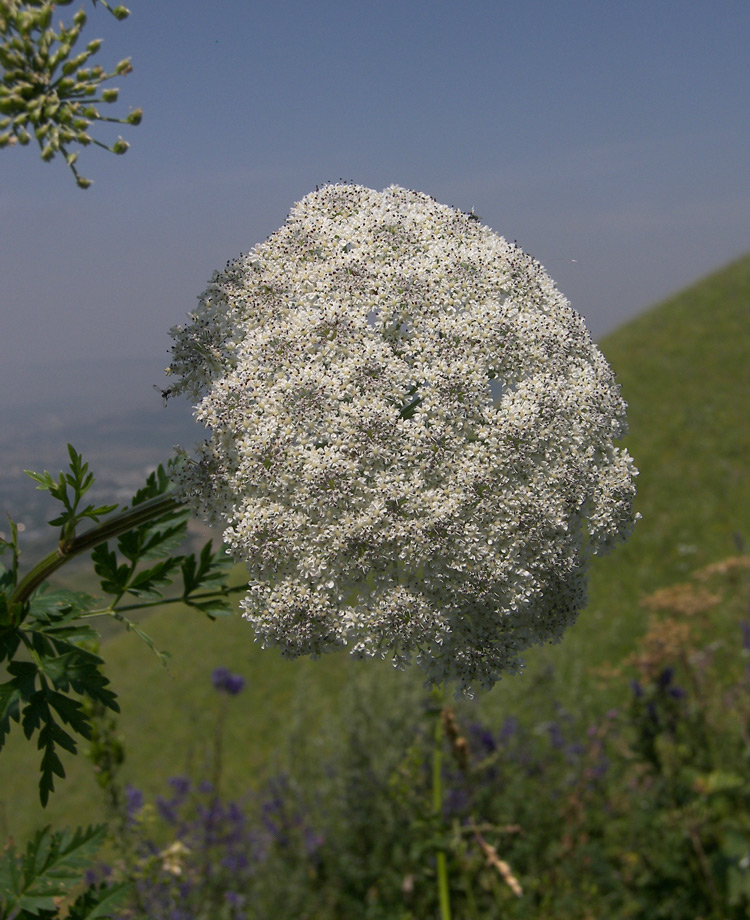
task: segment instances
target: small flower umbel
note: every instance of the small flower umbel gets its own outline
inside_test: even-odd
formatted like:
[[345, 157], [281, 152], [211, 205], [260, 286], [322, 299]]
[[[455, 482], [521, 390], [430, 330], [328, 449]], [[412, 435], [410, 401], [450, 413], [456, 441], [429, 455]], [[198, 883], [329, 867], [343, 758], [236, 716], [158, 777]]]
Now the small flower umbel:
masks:
[[295, 205], [281, 230], [215, 275], [187, 324], [173, 329], [172, 392], [197, 397], [196, 415], [211, 432], [196, 461], [183, 465], [179, 493], [214, 524], [223, 524], [226, 543], [249, 567], [250, 585], [241, 607], [262, 641], [292, 656], [347, 646], [356, 656], [391, 656], [399, 667], [414, 658], [435, 684], [449, 679], [463, 689], [491, 686], [502, 673], [520, 668], [522, 651], [535, 644], [559, 640], [585, 602], [589, 559], [625, 538], [633, 528], [634, 467], [630, 456], [612, 443], [625, 433], [625, 407], [612, 372], [577, 315], [538, 263], [471, 216], [416, 192], [393, 186], [381, 192], [354, 185], [327, 185]]
[[[86, 146], [92, 143], [116, 154], [124, 154], [130, 145], [120, 137], [109, 146], [88, 134], [92, 124], [96, 122], [136, 125], [142, 120], [142, 110], [133, 110], [125, 118], [111, 118], [101, 114], [98, 105], [116, 103], [119, 91], [114, 88], [101, 88], [105, 81], [128, 74], [132, 69], [129, 58], [120, 62], [110, 74], [98, 65], [90, 66], [89, 60], [99, 51], [101, 40], [90, 41], [77, 55], [73, 51], [88, 17], [82, 9], [76, 12], [70, 25], [59, 24], [59, 33], [53, 26], [52, 19], [56, 6], [67, 6], [72, 0], [4, 0], [0, 5], [0, 65], [2, 72], [0, 83], [0, 148], [16, 144], [27, 145], [34, 136], [40, 146], [42, 159], [50, 162], [58, 153], [62, 154], [81, 188], [88, 188], [92, 182], [79, 174], [76, 167], [78, 152], [68, 149], [74, 144]], [[123, 6], [110, 7], [105, 0], [92, 0], [100, 3], [118, 20], [126, 19], [130, 12]]]

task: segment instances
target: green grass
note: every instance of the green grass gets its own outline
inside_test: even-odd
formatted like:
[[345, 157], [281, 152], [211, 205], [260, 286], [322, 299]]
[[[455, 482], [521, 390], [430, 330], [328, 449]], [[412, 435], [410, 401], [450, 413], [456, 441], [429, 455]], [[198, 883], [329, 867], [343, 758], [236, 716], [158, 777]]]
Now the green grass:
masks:
[[[544, 696], [578, 712], [601, 712], [608, 702], [594, 671], [605, 662], [616, 663], [632, 651], [645, 626], [646, 614], [638, 602], [649, 592], [681, 580], [693, 569], [736, 553], [738, 540], [750, 540], [750, 334], [750, 259], [749, 255], [637, 318], [600, 343], [616, 372], [629, 405], [630, 434], [626, 443], [640, 470], [637, 510], [643, 515], [630, 542], [593, 565], [589, 605], [559, 646], [532, 651], [525, 674], [505, 680], [477, 704], [488, 718], [510, 713], [531, 716]], [[188, 611], [171, 608], [149, 616], [147, 630], [171, 655], [171, 677], [133, 634], [108, 639], [102, 652], [123, 709], [121, 728], [129, 751], [123, 777], [152, 795], [163, 791], [166, 777], [185, 771], [200, 772], [213, 737], [220, 701], [210, 684], [210, 672], [220, 664], [243, 674], [248, 687], [227, 710], [224, 790], [239, 796], [272, 768], [293, 726], [312, 732], [334, 718], [351, 677], [366, 667], [377, 672], [377, 681], [420, 681], [418, 673], [398, 674], [379, 662], [355, 663], [345, 655], [291, 662], [254, 644], [249, 626], [238, 618], [211, 623]], [[45, 813], [36, 805], [36, 754], [15, 730], [0, 763], [0, 838], [10, 833], [20, 839], [43, 821], [86, 823], [103, 817], [90, 767], [82, 758], [69, 762], [71, 771]]]

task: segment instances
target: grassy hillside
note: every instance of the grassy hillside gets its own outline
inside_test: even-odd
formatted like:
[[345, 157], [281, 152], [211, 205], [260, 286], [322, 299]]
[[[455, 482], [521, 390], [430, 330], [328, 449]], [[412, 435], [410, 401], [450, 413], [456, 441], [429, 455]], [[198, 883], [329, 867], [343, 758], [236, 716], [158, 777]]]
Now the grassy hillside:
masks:
[[629, 322], [601, 343], [601, 348], [615, 370], [628, 405], [629, 435], [625, 442], [639, 469], [637, 507], [642, 516], [631, 539], [608, 557], [596, 561], [592, 569], [589, 605], [560, 647], [535, 657], [562, 670], [559, 693], [565, 701], [581, 706], [581, 694], [597, 693], [586, 673], [588, 665], [625, 656], [643, 629], [644, 615], [638, 602], [655, 589], [681, 580], [694, 569], [737, 552], [740, 544], [750, 542], [750, 254]]
[[[606, 704], [594, 670], [605, 662], [617, 662], [629, 653], [644, 627], [645, 615], [638, 602], [646, 593], [680, 580], [697, 567], [733, 554], [742, 540], [750, 541], [750, 425], [750, 255], [647, 312], [606, 339], [601, 347], [616, 371], [629, 406], [630, 434], [626, 443], [640, 468], [638, 509], [643, 516], [630, 543], [593, 565], [590, 604], [560, 646], [533, 651], [526, 674], [505, 681], [477, 705], [494, 717], [535, 712], [542, 694], [578, 711], [597, 711]], [[221, 701], [211, 687], [210, 672], [220, 664], [245, 675], [247, 688], [228, 709], [225, 745], [225, 792], [238, 795], [274, 765], [274, 751], [282, 748], [294, 724], [311, 730], [334, 716], [349, 681], [365, 668], [376, 672], [379, 683], [420, 681], [417, 673], [398, 674], [382, 664], [353, 662], [341, 654], [318, 661], [287, 662], [253, 644], [249, 627], [241, 619], [211, 623], [190, 612], [170, 610], [150, 616], [147, 628], [158, 644], [172, 653], [171, 677], [135, 637], [124, 634], [108, 641], [103, 653], [124, 711], [120, 726], [129, 750], [124, 776], [151, 795], [163, 791], [166, 776], [200, 768], [212, 740]], [[44, 820], [87, 822], [101, 817], [89, 766], [76, 762], [45, 815], [35, 805], [36, 758], [17, 732], [0, 760], [0, 833], [21, 836]]]

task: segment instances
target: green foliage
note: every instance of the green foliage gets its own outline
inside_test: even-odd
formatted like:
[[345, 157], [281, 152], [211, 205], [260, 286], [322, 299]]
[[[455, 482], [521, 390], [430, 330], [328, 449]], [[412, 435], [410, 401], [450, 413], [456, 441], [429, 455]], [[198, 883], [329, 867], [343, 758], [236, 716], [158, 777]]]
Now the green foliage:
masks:
[[[213, 617], [232, 612], [227, 576], [231, 564], [223, 554], [213, 552], [209, 541], [199, 554], [173, 555], [185, 537], [189, 511], [169, 497], [172, 480], [161, 465], [134, 496], [130, 508], [79, 538], [75, 528], [84, 520], [98, 521], [116, 509], [117, 505], [82, 505], [82, 500], [95, 479], [80, 455], [69, 444], [70, 470], [55, 479], [48, 473], [28, 473], [40, 489], [47, 490], [64, 508], [49, 524], [61, 528], [58, 550], [32, 570], [28, 577], [18, 582], [18, 536], [16, 527], [0, 549], [12, 551], [12, 565], [0, 573], [3, 595], [0, 624], [0, 658], [9, 679], [0, 685], [0, 749], [4, 744], [13, 721], [20, 724], [27, 740], [36, 737], [41, 756], [40, 801], [46, 806], [56, 778], [66, 776], [59, 749], [76, 754], [80, 739], [91, 739], [92, 724], [85, 700], [115, 712], [120, 709], [102, 669], [103, 662], [96, 652], [100, 638], [90, 621], [97, 616], [112, 616], [138, 635], [165, 662], [165, 654], [157, 651], [151, 638], [125, 614], [158, 603], [181, 601]], [[72, 554], [89, 547], [102, 592], [111, 598], [104, 606], [100, 595], [51, 589], [44, 579]], [[182, 576], [182, 591], [172, 598], [164, 598], [164, 589]], [[116, 538], [116, 546], [110, 550], [108, 537]], [[136, 601], [124, 604], [126, 596]]]
[[[18, 853], [14, 844], [7, 846], [0, 857], [0, 920], [26, 920], [31, 917], [51, 918], [60, 916], [59, 907], [73, 888], [80, 886], [82, 873], [91, 863], [92, 858], [104, 843], [107, 828], [102, 825], [84, 830], [52, 832], [48, 826], [35, 834], [22, 853]], [[96, 917], [110, 916], [110, 910], [122, 901], [130, 886], [123, 881], [112, 885], [90, 885], [70, 904], [67, 916], [71, 920], [92, 920]]]
[[64, 510], [60, 515], [49, 522], [53, 526], [61, 526], [60, 544], [64, 547], [68, 546], [74, 537], [76, 526], [86, 518], [97, 522], [101, 516], [111, 513], [118, 505], [106, 505], [100, 506], [88, 505], [79, 512], [78, 507], [81, 499], [94, 482], [94, 475], [89, 471], [88, 463], [84, 463], [80, 454], [69, 444], [68, 449], [70, 460], [70, 473], [61, 472], [57, 481], [46, 471], [42, 474], [26, 471], [27, 475], [39, 484], [36, 488], [41, 491], [48, 491], [52, 497], [62, 503]]
[[[102, 115], [97, 105], [116, 103], [119, 90], [101, 87], [104, 82], [132, 71], [129, 59], [119, 62], [112, 73], [108, 73], [99, 65], [90, 65], [90, 59], [100, 50], [101, 40], [89, 41], [84, 50], [76, 54], [74, 48], [88, 19], [81, 8], [68, 26], [61, 24], [56, 32], [52, 22], [56, 7], [69, 5], [72, 0], [4, 0], [0, 5], [0, 66], [3, 70], [0, 85], [0, 148], [16, 144], [27, 145], [33, 137], [38, 141], [43, 161], [49, 161], [61, 153], [81, 188], [88, 188], [92, 182], [79, 174], [76, 167], [78, 152], [69, 150], [71, 145], [87, 146], [92, 143], [116, 154], [124, 154], [130, 145], [121, 138], [109, 146], [88, 134], [94, 122], [138, 125], [142, 117], [142, 110], [134, 110], [124, 118], [112, 118]], [[110, 7], [105, 0], [93, 0], [94, 6], [98, 1], [118, 20], [126, 19], [130, 12], [123, 6]]]
[[19, 646], [27, 650], [31, 660], [9, 660], [7, 671], [11, 679], [0, 686], [0, 748], [10, 728], [10, 721], [21, 722], [26, 739], [38, 733], [38, 748], [43, 751], [41, 763], [40, 800], [45, 805], [54, 786], [53, 776], [64, 777], [65, 772], [57, 752], [58, 746], [74, 754], [78, 751], [75, 736], [90, 738], [90, 723], [80, 702], [69, 694], [86, 695], [115, 711], [119, 710], [114, 693], [108, 689], [109, 680], [101, 673], [102, 659], [78, 644], [98, 638], [92, 629], [74, 623], [81, 611], [65, 603], [50, 612], [36, 612], [33, 603], [25, 628], [15, 630], [10, 643], [0, 650], [1, 657], [12, 659]]
[[[106, 829], [103, 825], [84, 830], [52, 832], [48, 826], [35, 834], [21, 854], [12, 843], [0, 854], [0, 920], [26, 920], [33, 917], [50, 920], [61, 916], [60, 907], [68, 898], [70, 890], [80, 886], [82, 874], [90, 865], [93, 857], [104, 842]], [[112, 915], [111, 911], [120, 903], [130, 887], [125, 881], [114, 884], [89, 885], [68, 905], [67, 920], [91, 920]]]

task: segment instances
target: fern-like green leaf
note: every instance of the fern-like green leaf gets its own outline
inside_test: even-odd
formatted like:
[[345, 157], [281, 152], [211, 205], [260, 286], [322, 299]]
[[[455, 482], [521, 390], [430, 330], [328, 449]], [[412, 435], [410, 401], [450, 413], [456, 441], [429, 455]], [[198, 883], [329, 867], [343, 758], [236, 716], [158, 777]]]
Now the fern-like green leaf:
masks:
[[[28, 843], [23, 853], [19, 854], [12, 843], [0, 855], [0, 918], [16, 917], [21, 910], [32, 916], [40, 916], [46, 911], [57, 911], [56, 899], [64, 896], [72, 886], [80, 882], [81, 876], [104, 841], [106, 826], [54, 832], [48, 827], [38, 831]], [[101, 913], [78, 914], [78, 918], [105, 916]]]

